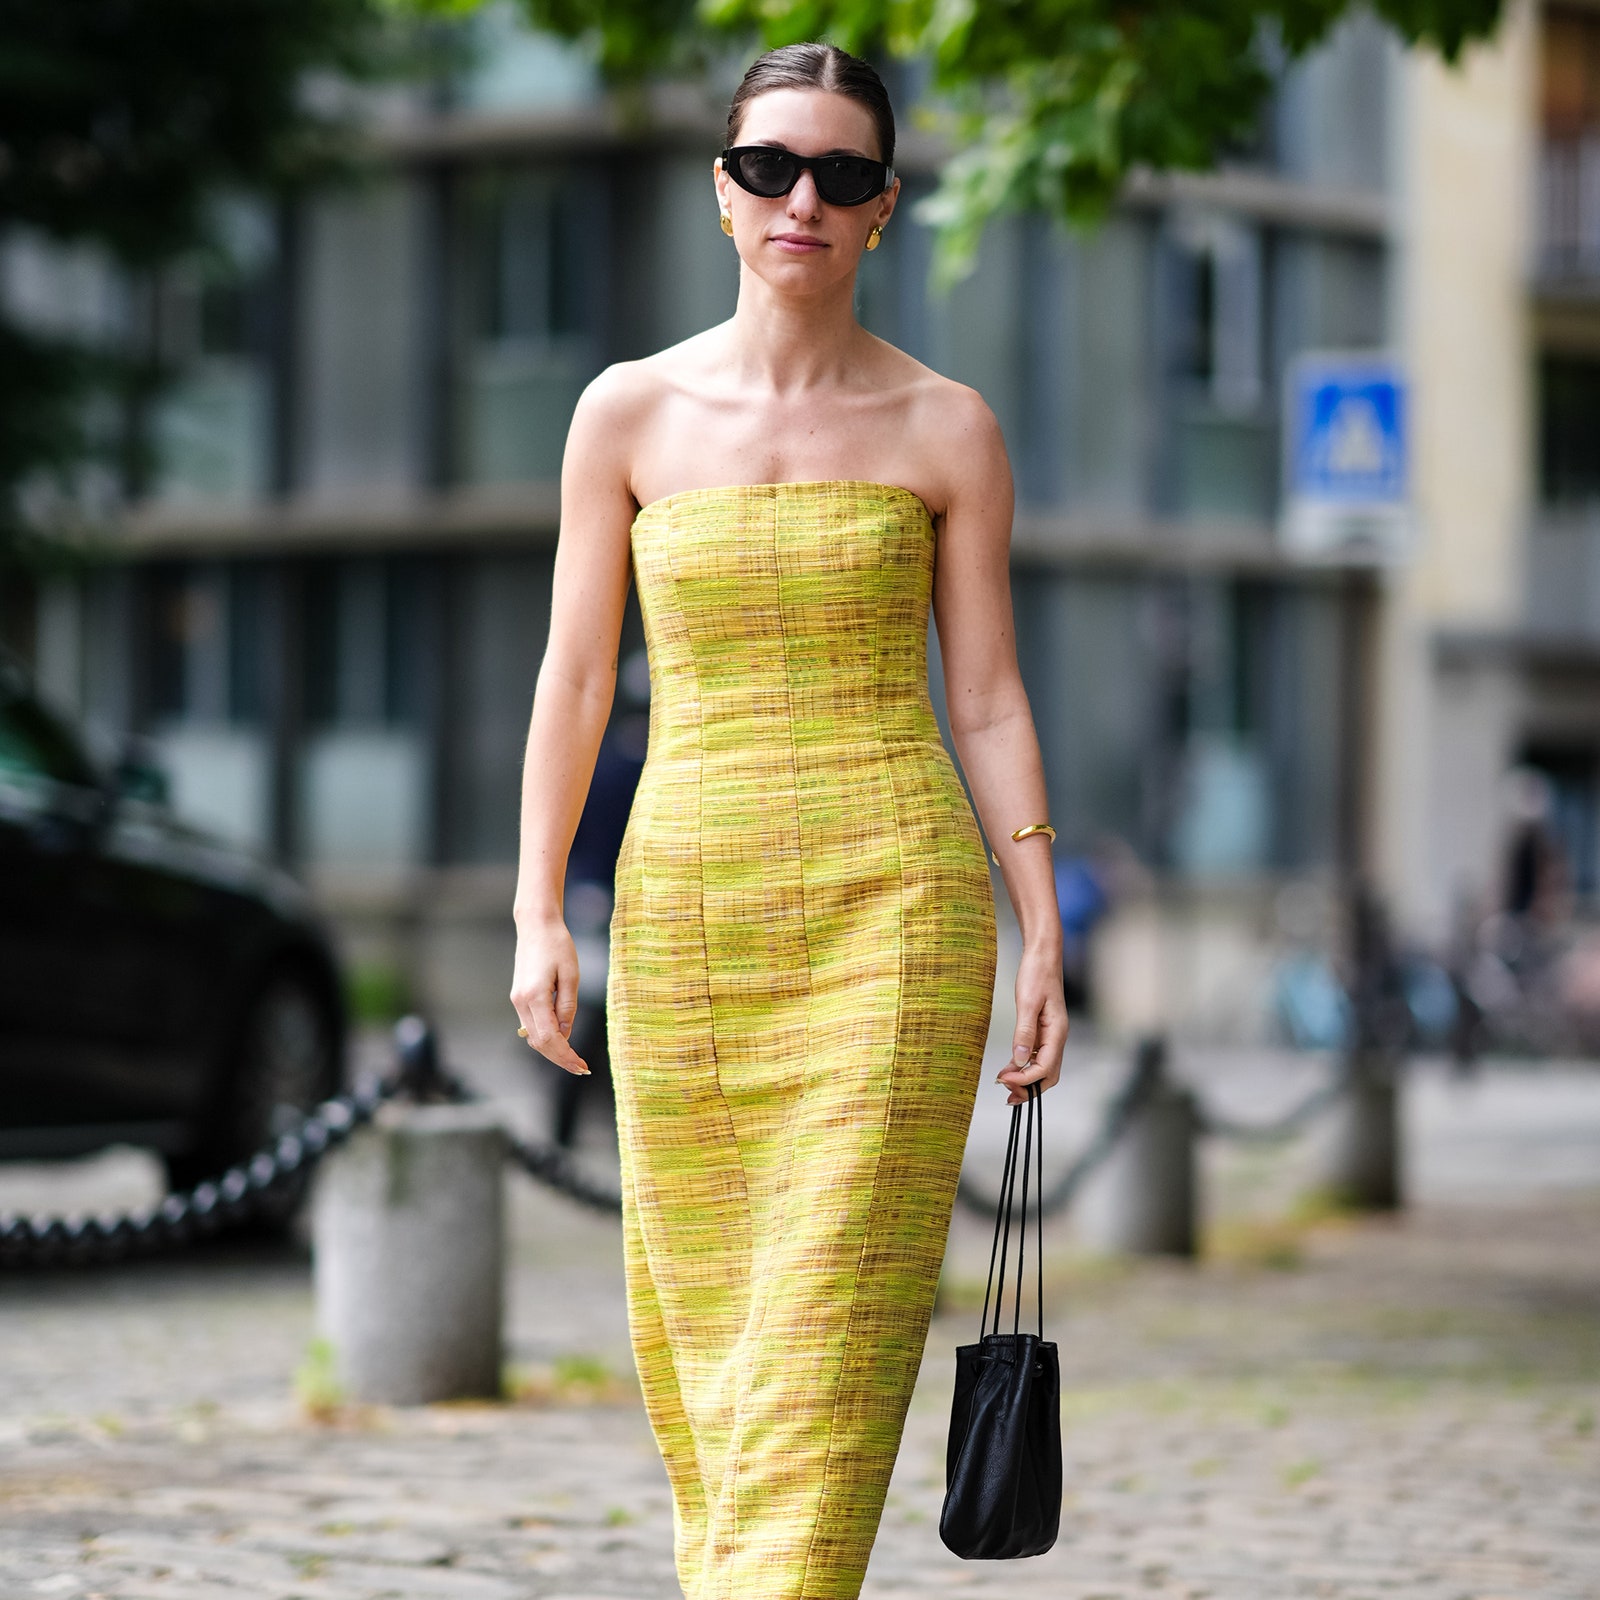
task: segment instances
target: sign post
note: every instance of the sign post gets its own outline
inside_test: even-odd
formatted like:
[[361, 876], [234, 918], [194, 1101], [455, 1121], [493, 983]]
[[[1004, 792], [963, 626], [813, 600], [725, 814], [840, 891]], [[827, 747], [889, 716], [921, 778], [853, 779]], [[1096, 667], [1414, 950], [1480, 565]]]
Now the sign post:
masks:
[[1416, 529], [1410, 501], [1408, 386], [1398, 362], [1383, 353], [1307, 354], [1291, 364], [1285, 385], [1285, 490], [1280, 542], [1285, 554], [1303, 562], [1343, 567], [1340, 708], [1341, 731], [1339, 860], [1357, 980], [1355, 1028], [1347, 1041], [1346, 1082], [1331, 1119], [1334, 1132], [1323, 1154], [1327, 1181], [1358, 1205], [1392, 1208], [1400, 1202], [1400, 1099], [1396, 1087], [1397, 1065], [1374, 1050], [1378, 1022], [1373, 981], [1375, 900], [1365, 880], [1362, 822], [1371, 741], [1371, 618], [1374, 585], [1355, 568], [1399, 565], [1412, 554]]
[[1279, 540], [1285, 553], [1305, 562], [1394, 564], [1410, 555], [1415, 535], [1409, 492], [1410, 456], [1408, 389], [1402, 370], [1394, 358], [1378, 352], [1305, 354], [1291, 363], [1285, 384], [1284, 453], [1285, 495]]

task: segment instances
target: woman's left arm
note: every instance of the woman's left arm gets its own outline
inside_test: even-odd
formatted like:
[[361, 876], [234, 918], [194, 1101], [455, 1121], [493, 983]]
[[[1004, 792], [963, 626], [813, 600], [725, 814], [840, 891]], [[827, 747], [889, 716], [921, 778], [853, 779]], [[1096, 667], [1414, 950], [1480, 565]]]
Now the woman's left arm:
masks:
[[1050, 840], [1043, 834], [1013, 842], [1010, 834], [1027, 824], [1049, 821], [1042, 761], [1035, 727], [1018, 666], [1010, 590], [1009, 555], [1014, 499], [1012, 476], [998, 422], [975, 391], [967, 390], [944, 420], [953, 433], [945, 459], [962, 462], [939, 525], [933, 599], [953, 739], [981, 821], [997, 856], [1025, 946], [1017, 980], [1017, 1020], [1012, 1061], [998, 1076], [1010, 1091], [1008, 1104], [1021, 1104], [1027, 1083], [1050, 1087], [1058, 1081], [1069, 1023], [1063, 993], [1062, 938]]

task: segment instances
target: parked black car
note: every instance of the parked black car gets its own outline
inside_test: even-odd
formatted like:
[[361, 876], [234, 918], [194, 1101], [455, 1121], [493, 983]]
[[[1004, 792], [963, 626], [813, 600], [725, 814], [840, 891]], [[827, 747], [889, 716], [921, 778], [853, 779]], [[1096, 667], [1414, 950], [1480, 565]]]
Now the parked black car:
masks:
[[342, 1085], [345, 1033], [340, 974], [331, 946], [302, 888], [270, 865], [178, 821], [168, 809], [160, 773], [132, 762], [102, 772], [73, 731], [38, 702], [20, 668], [0, 657], [0, 1159], [77, 1157], [119, 1142], [148, 1147], [163, 1157], [173, 1187], [188, 1187], [250, 1152]]

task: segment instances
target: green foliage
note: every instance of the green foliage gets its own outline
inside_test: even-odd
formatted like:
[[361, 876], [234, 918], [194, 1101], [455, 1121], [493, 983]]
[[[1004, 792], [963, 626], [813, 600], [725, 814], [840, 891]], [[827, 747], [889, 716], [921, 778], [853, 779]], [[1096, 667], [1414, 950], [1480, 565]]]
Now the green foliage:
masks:
[[346, 973], [346, 1005], [352, 1020], [360, 1026], [394, 1022], [414, 1007], [410, 986], [404, 973], [392, 964], [374, 963], [354, 963]]
[[143, 0], [4, 0], [0, 7], [0, 146], [0, 215], [62, 239], [93, 241], [129, 264], [155, 264], [209, 239], [208, 201], [230, 188], [275, 187], [313, 176], [326, 168], [348, 121], [332, 108], [316, 109], [304, 81], [310, 71], [367, 77], [380, 65], [385, 8], [373, 0]]
[[[523, 0], [538, 25], [594, 42], [603, 71], [625, 82], [693, 52], [712, 53], [715, 35], [765, 49], [800, 40], [824, 38], [856, 54], [926, 59], [932, 65], [932, 99], [921, 119], [944, 133], [954, 154], [917, 214], [936, 229], [934, 285], [944, 289], [971, 271], [982, 230], [998, 214], [1036, 209], [1081, 224], [1101, 217], [1131, 169], [1202, 169], [1252, 135], [1277, 68], [1325, 40], [1333, 26], [1355, 7], [1354, 0], [703, 0], [696, 6], [684, 0]], [[1408, 42], [1435, 48], [1449, 60], [1496, 27], [1503, 0], [1375, 0], [1374, 10]]]
[[337, 1357], [332, 1343], [324, 1338], [315, 1338], [308, 1345], [303, 1360], [292, 1377], [295, 1397], [306, 1414], [314, 1420], [329, 1421], [336, 1417], [344, 1400], [344, 1393], [337, 1377]]
[[[352, 118], [330, 83], [366, 79], [410, 65], [387, 0], [67, 0], [0, 0], [0, 228], [94, 251], [124, 268], [143, 289], [163, 263], [213, 248], [216, 199], [229, 193], [273, 191], [322, 178], [347, 165]], [[0, 305], [0, 555], [15, 554], [25, 529], [23, 490], [67, 488], [78, 465], [98, 456], [136, 489], [144, 469], [138, 420], [166, 376], [148, 338], [135, 326], [114, 337], [19, 325]]]

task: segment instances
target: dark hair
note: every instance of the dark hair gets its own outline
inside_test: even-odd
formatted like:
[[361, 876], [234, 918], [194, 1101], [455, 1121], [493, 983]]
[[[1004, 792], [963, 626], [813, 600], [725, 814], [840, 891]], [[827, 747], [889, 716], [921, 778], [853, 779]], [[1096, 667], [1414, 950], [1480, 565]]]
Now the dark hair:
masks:
[[750, 100], [769, 90], [792, 88], [816, 89], [842, 94], [865, 106], [877, 127], [881, 159], [891, 166], [894, 160], [895, 128], [888, 92], [873, 65], [832, 45], [818, 42], [801, 42], [778, 47], [758, 57], [747, 70], [733, 96], [728, 114], [727, 145], [737, 144], [739, 127]]

